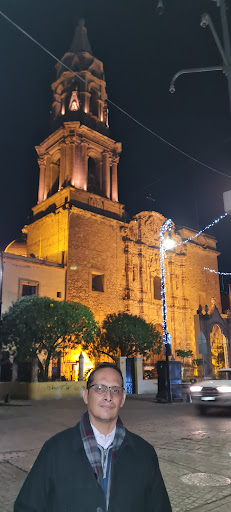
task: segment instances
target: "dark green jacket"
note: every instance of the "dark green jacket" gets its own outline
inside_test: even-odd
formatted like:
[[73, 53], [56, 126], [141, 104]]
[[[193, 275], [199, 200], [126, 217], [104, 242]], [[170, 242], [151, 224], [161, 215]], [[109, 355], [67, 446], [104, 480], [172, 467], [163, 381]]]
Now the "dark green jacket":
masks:
[[[56, 435], [45, 443], [20, 492], [15, 503], [14, 512], [106, 512], [106, 505], [104, 495], [85, 453], [80, 433], [79, 424], [77, 426], [66, 430]], [[110, 498], [108, 512], [172, 512], [168, 497], [159, 468], [157, 456], [152, 446], [140, 437], [126, 430], [124, 441], [116, 454], [112, 470], [112, 478]]]

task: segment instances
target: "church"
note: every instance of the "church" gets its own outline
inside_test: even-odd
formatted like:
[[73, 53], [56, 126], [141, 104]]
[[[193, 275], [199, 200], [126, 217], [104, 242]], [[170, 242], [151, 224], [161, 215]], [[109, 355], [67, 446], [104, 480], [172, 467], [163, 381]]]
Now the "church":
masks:
[[[53, 95], [52, 112], [52, 132], [36, 149], [40, 171], [37, 203], [33, 208], [33, 217], [31, 223], [23, 227], [21, 239], [11, 242], [2, 254], [3, 275], [2, 290], [2, 314], [8, 309], [9, 305], [23, 295], [35, 293], [41, 296], [46, 295], [57, 300], [78, 301], [89, 307], [100, 324], [109, 313], [126, 312], [137, 315], [154, 324], [158, 330], [162, 330], [162, 315], [160, 253], [160, 229], [166, 219], [162, 214], [154, 211], [144, 211], [136, 214], [131, 220], [127, 220], [124, 207], [119, 201], [117, 171], [122, 152], [122, 144], [110, 138], [107, 95], [103, 63], [93, 55], [84, 22], [80, 20], [70, 47], [56, 67], [56, 77], [51, 86]], [[219, 280], [217, 275], [206, 271], [204, 267], [217, 270], [217, 257], [216, 240], [211, 236], [203, 234], [195, 238], [196, 232], [190, 228], [173, 224], [172, 237], [176, 246], [165, 254], [168, 331], [171, 335], [173, 355], [177, 349], [192, 350], [195, 357], [199, 357], [197, 341], [200, 330], [197, 312], [199, 304], [203, 308], [215, 298], [217, 309], [221, 312]]]

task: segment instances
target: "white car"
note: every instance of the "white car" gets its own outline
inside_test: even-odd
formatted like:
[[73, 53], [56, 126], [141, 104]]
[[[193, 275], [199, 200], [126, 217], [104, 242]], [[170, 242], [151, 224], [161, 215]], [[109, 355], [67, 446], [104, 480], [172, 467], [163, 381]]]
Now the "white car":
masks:
[[218, 370], [218, 375], [217, 379], [209, 380], [205, 380], [192, 385], [191, 384], [190, 391], [191, 395], [192, 403], [196, 405], [198, 409], [203, 415], [208, 407], [231, 407], [231, 368]]

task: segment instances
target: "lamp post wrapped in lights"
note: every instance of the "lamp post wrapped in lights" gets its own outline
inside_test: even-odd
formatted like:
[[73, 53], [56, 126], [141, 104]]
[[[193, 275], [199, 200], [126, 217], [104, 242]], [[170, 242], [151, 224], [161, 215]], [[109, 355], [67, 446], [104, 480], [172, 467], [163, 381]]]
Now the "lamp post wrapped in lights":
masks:
[[169, 250], [173, 248], [175, 244], [171, 238], [169, 233], [168, 238], [164, 238], [164, 234], [168, 231], [169, 232], [172, 230], [173, 224], [171, 219], [167, 219], [163, 224], [160, 229], [160, 254], [161, 276], [161, 290], [162, 300], [163, 322], [163, 346], [165, 350], [165, 353], [167, 365], [167, 401], [171, 403], [172, 399], [170, 382], [169, 371], [169, 363], [168, 358], [171, 353], [171, 345], [170, 336], [167, 329], [167, 317], [166, 294], [166, 288], [165, 267], [164, 263], [165, 255], [166, 250]]

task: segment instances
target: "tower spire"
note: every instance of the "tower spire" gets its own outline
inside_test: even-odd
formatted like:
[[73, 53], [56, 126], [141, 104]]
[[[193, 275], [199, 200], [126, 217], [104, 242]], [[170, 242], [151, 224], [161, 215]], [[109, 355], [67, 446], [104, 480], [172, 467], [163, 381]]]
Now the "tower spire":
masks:
[[71, 54], [72, 53], [87, 52], [91, 54], [92, 56], [92, 51], [90, 43], [88, 37], [87, 30], [85, 26], [85, 21], [84, 19], [80, 19], [76, 28], [75, 32], [70, 49]]
[[71, 121], [79, 121], [95, 130], [106, 135], [108, 134], [108, 113], [106, 87], [105, 77], [102, 62], [93, 56], [91, 46], [89, 42], [84, 20], [80, 19], [76, 28], [75, 33], [69, 51], [65, 53], [60, 62], [56, 63], [56, 81], [52, 84], [53, 96], [52, 112], [53, 122], [53, 128], [62, 122]]

